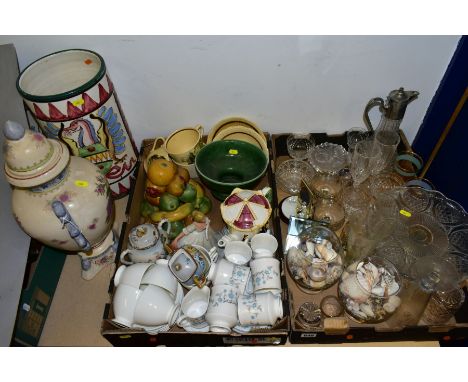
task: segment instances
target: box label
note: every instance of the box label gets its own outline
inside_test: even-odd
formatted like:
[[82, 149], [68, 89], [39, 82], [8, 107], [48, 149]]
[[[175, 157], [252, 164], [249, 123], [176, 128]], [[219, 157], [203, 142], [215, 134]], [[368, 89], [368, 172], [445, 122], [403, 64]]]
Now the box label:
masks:
[[301, 336], [301, 338], [313, 338], [317, 337], [317, 333], [302, 333]]
[[282, 342], [280, 337], [223, 337], [224, 344], [235, 345], [260, 345], [264, 344], [271, 345], [278, 345]]

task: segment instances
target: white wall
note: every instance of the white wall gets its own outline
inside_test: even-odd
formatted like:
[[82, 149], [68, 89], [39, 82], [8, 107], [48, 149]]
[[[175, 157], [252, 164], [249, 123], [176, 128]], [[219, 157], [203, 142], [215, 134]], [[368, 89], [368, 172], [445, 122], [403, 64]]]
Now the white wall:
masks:
[[[405, 89], [421, 91], [419, 99], [411, 104], [401, 127], [411, 142], [416, 134], [431, 100], [453, 54], [460, 36], [145, 36], [65, 36], [2, 36], [0, 43], [14, 42], [17, 50], [21, 69], [37, 58], [58, 50], [77, 47], [95, 50], [104, 57], [137, 145], [144, 139], [167, 134], [180, 127], [201, 123], [207, 131], [220, 119], [234, 114], [253, 119], [263, 130], [276, 133], [304, 129], [314, 132], [341, 132], [353, 126], [363, 125], [362, 118], [363, 109], [370, 98], [378, 96], [385, 98], [390, 91], [404, 85]], [[373, 122], [378, 123], [379, 113], [375, 110], [372, 115]]]

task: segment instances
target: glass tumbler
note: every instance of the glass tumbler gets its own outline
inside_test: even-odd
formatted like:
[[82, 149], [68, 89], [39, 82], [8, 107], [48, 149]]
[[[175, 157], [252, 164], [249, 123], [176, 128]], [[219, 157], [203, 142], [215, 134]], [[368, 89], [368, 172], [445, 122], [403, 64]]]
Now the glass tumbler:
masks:
[[308, 158], [311, 150], [315, 144], [315, 142], [310, 133], [293, 133], [288, 136], [287, 141], [287, 150], [290, 157], [297, 160], [303, 160]]
[[379, 159], [382, 155], [380, 147], [371, 140], [364, 140], [357, 143], [351, 161], [350, 172], [353, 179], [353, 183], [355, 186], [359, 185], [365, 181], [371, 174], [373, 170], [373, 166], [377, 163]]

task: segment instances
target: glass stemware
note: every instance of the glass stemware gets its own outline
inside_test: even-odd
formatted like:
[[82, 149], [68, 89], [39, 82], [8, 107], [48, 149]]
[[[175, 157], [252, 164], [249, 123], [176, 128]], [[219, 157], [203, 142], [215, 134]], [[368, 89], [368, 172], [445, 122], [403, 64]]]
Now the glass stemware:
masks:
[[287, 150], [290, 157], [297, 160], [303, 160], [308, 158], [313, 147], [314, 147], [315, 143], [314, 139], [312, 138], [311, 134], [305, 133], [293, 133], [288, 136], [287, 141]]

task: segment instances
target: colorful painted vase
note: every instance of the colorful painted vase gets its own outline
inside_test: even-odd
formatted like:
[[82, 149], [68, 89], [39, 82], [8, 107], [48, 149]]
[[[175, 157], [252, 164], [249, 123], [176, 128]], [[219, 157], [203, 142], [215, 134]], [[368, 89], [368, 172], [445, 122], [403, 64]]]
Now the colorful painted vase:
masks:
[[132, 138], [112, 83], [107, 72], [105, 62], [99, 54], [88, 50], [72, 49], [57, 52], [41, 58], [31, 64], [20, 73], [17, 82], [17, 89], [23, 98], [28, 109], [44, 133], [49, 138], [59, 139], [67, 145], [72, 155], [83, 157], [96, 164], [109, 183], [113, 198], [119, 198], [128, 194], [137, 160], [137, 150]]
[[114, 217], [114, 207], [108, 182], [96, 166], [83, 158], [71, 156], [66, 146], [60, 141], [45, 138], [43, 134], [24, 129], [19, 123], [7, 121], [4, 128], [5, 142], [4, 141], [5, 173], [8, 182], [13, 186], [12, 197], [12, 208], [15, 219], [23, 230], [30, 236], [49, 246], [66, 251], [78, 252], [81, 257], [83, 279], [92, 279], [104, 266], [114, 263], [117, 241], [112, 229]]

